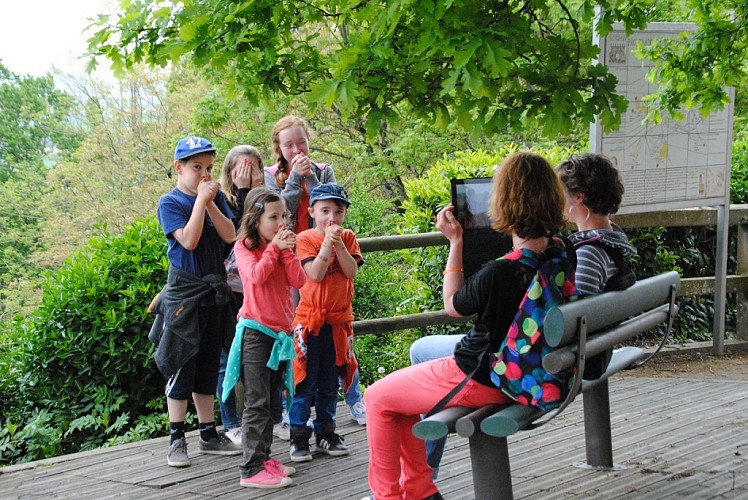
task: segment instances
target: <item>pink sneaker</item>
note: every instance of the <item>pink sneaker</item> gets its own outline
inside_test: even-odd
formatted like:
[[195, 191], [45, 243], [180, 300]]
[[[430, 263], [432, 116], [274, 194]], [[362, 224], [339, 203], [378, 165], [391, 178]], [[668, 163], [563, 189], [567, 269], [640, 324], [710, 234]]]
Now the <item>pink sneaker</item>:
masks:
[[281, 475], [266, 462], [264, 468], [254, 475], [248, 478], [240, 478], [240, 485], [244, 487], [248, 487], [266, 489], [282, 488], [290, 485], [294, 482], [291, 478]]
[[265, 461], [265, 465], [267, 468], [275, 471], [281, 475], [288, 477], [296, 473], [296, 469], [291, 466], [286, 466], [277, 460], [272, 458]]

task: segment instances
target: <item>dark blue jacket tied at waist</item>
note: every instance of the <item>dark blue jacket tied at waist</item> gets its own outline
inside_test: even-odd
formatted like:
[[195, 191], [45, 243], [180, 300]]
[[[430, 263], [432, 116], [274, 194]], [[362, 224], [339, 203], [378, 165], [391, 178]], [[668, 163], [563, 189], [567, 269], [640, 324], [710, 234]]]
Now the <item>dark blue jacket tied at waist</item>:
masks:
[[201, 278], [171, 266], [168, 271], [167, 284], [156, 297], [149, 308], [149, 312], [156, 315], [148, 339], [158, 346], [154, 355], [156, 364], [161, 373], [168, 378], [175, 374], [189, 359], [198, 353], [200, 342], [200, 334], [198, 312], [200, 306], [227, 305], [224, 309], [227, 316], [225, 323], [224, 343], [229, 345], [233, 334], [234, 320], [232, 310], [228, 305], [233, 299], [230, 288], [223, 274], [210, 274]]

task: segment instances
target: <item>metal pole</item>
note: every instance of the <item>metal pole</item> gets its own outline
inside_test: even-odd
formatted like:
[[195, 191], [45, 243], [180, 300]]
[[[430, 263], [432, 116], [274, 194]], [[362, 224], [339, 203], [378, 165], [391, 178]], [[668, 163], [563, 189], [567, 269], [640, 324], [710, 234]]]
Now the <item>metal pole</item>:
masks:
[[507, 439], [503, 437], [496, 437], [485, 434], [478, 428], [475, 433], [469, 438], [469, 443], [475, 498], [477, 500], [513, 500], [512, 482], [508, 451]]
[[726, 203], [717, 207], [717, 234], [715, 268], [714, 318], [713, 325], [713, 354], [720, 355], [724, 354], [725, 334], [726, 290], [727, 262], [728, 241], [729, 233], [729, 204]]
[[613, 469], [612, 440], [610, 421], [610, 408], [608, 388], [608, 382], [604, 381], [597, 386], [583, 393], [583, 402], [587, 465], [592, 468], [607, 469]]

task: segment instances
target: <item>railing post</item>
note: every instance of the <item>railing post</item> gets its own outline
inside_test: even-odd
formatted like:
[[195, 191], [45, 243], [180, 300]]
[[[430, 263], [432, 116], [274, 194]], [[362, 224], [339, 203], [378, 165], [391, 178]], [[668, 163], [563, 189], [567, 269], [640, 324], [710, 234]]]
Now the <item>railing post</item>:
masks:
[[[748, 220], [737, 225], [737, 274], [742, 275], [748, 274]], [[748, 340], [748, 292], [744, 291], [743, 293], [736, 293], [737, 316], [736, 321], [736, 338], [739, 340]]]

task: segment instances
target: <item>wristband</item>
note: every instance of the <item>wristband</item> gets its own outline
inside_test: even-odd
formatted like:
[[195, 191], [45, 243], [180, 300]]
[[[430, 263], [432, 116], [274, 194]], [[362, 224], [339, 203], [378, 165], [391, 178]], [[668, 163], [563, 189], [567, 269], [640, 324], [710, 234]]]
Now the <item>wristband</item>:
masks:
[[455, 273], [460, 273], [464, 272], [464, 269], [460, 267], [461, 268], [447, 268], [443, 271], [443, 275], [445, 275], [445, 277], [448, 273], [457, 272]]

